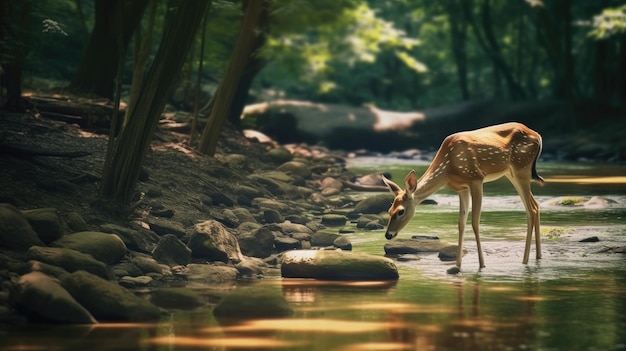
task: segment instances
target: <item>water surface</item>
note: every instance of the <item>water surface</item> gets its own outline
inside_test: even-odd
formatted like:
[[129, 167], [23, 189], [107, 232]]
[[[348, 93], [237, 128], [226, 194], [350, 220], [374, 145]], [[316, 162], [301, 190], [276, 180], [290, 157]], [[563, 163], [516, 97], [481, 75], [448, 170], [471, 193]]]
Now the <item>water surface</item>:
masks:
[[[575, 207], [541, 206], [543, 258], [536, 261], [534, 242], [528, 266], [521, 264], [527, 227], [523, 206], [511, 185], [505, 180], [486, 184], [483, 204], [481, 234], [487, 268], [479, 270], [475, 244], [470, 225], [464, 242], [468, 252], [463, 258], [463, 271], [456, 276], [445, 273], [454, 263], [440, 261], [436, 254], [410, 255], [397, 262], [401, 278], [396, 282], [326, 282], [280, 278], [278, 274], [259, 280], [242, 282], [241, 285], [264, 284], [281, 291], [294, 309], [293, 317], [276, 320], [255, 320], [227, 326], [219, 324], [211, 314], [212, 303], [193, 311], [173, 311], [158, 323], [140, 324], [103, 324], [87, 327], [34, 325], [27, 328], [9, 327], [0, 332], [0, 348], [8, 350], [215, 350], [267, 349], [302, 350], [624, 350], [626, 344], [626, 256], [606, 250], [626, 245], [626, 200], [625, 167], [610, 165], [566, 164], [549, 163], [540, 165], [539, 171], [547, 181], [543, 187], [533, 185], [533, 191], [541, 204], [557, 196], [601, 196], [616, 202], [608, 207]], [[439, 203], [435, 206], [420, 206], [413, 220], [399, 236], [407, 238], [416, 234], [435, 235], [454, 244], [457, 239], [458, 198], [453, 192], [441, 191], [431, 197]], [[348, 233], [355, 251], [384, 255], [385, 234], [381, 231]], [[390, 171], [396, 181], [401, 181], [408, 170], [415, 168], [421, 174], [426, 164], [415, 165], [407, 163], [379, 164], [361, 162], [351, 166], [360, 171]], [[211, 286], [199, 287], [211, 303], [223, 291]], [[598, 242], [579, 242], [588, 237], [598, 237]]]

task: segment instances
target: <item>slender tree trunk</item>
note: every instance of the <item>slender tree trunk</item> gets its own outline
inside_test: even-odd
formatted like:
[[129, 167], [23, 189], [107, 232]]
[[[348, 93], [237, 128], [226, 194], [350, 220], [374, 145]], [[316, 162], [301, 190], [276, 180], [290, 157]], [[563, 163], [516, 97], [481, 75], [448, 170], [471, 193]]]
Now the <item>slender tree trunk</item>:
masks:
[[509, 92], [510, 98], [514, 100], [524, 98], [526, 95], [523, 89], [515, 79], [509, 66], [503, 56], [496, 38], [493, 31], [491, 20], [491, 6], [489, 0], [484, 0], [480, 6], [482, 32], [473, 16], [473, 2], [470, 0], [462, 0], [464, 16], [472, 29], [480, 46], [492, 61], [495, 69], [499, 72], [506, 83]]
[[4, 1], [0, 3], [0, 52], [0, 82], [0, 92], [5, 87], [7, 93], [3, 108], [10, 111], [21, 112], [25, 110], [22, 100], [22, 74], [26, 57], [32, 44], [31, 26], [32, 18], [32, 4], [30, 0], [25, 0], [20, 2], [8, 1]]
[[263, 14], [267, 9], [269, 2], [266, 0], [251, 0], [247, 4], [238, 38], [225, 75], [220, 84], [213, 98], [214, 102], [209, 118], [200, 140], [198, 150], [203, 153], [210, 155], [214, 155], [221, 130], [232, 109], [232, 104], [236, 95], [239, 84], [257, 44], [257, 36], [262, 34], [258, 32], [259, 26], [262, 22]]
[[457, 69], [457, 75], [459, 82], [459, 88], [461, 92], [462, 100], [466, 101], [470, 99], [470, 94], [468, 84], [467, 71], [467, 60], [466, 43], [467, 23], [463, 20], [461, 5], [455, 0], [449, 0], [445, 3], [447, 4], [450, 29], [452, 52], [453, 53]]
[[148, 10], [148, 18], [146, 26], [145, 36], [140, 25], [135, 32], [134, 44], [135, 48], [135, 54], [133, 68], [132, 84], [131, 87], [130, 94], [123, 125], [126, 124], [131, 113], [131, 107], [134, 108], [139, 95], [150, 52], [154, 30], [154, 24], [156, 16], [157, 4], [156, 0], [150, 1], [150, 6]]
[[[147, 4], [149, 0], [95, 0], [96, 21], [82, 59], [70, 85], [70, 89], [79, 92], [93, 94], [108, 98], [113, 97], [115, 75], [119, 64], [120, 49], [116, 39], [121, 36], [123, 40], [123, 49], [126, 49], [134, 31], [140, 21]], [[122, 33], [120, 35], [121, 28], [117, 25], [120, 21], [124, 24]]]
[[195, 33], [212, 2], [204, 0], [186, 0], [180, 2], [177, 10], [167, 27], [155, 58], [143, 83], [142, 88], [127, 123], [122, 130], [106, 160], [102, 179], [101, 192], [105, 206], [123, 211], [129, 203], [153, 134], [164, 107], [182, 67], [186, 56], [193, 42]]

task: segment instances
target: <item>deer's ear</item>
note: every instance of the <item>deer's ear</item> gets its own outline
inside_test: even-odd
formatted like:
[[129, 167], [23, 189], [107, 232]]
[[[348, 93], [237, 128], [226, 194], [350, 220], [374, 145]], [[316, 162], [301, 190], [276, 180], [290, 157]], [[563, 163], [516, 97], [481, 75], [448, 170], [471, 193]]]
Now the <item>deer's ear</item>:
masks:
[[393, 194], [397, 195], [403, 190], [398, 185], [389, 179], [382, 175], [382, 180]]
[[414, 170], [411, 170], [405, 178], [405, 188], [407, 193], [411, 193], [411, 194], [415, 192], [417, 188], [417, 179], [416, 174]]

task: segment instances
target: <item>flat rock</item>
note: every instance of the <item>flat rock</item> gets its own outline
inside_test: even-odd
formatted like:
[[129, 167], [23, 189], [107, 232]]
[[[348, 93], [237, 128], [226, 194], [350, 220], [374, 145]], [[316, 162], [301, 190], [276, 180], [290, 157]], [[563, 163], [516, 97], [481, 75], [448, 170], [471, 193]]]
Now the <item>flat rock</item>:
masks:
[[226, 321], [265, 318], [283, 318], [292, 315], [293, 311], [280, 290], [269, 287], [262, 287], [256, 286], [254, 287], [237, 289], [223, 298], [215, 307], [213, 313], [219, 320]]
[[297, 250], [286, 252], [283, 256], [281, 267], [281, 273], [284, 278], [309, 278], [329, 280], [394, 280], [399, 278], [398, 270], [394, 262], [390, 259], [383, 257], [361, 253], [357, 253], [335, 250], [337, 251], [325, 250]]
[[389, 242], [384, 245], [385, 254], [390, 255], [395, 255], [410, 254], [432, 252], [439, 252], [443, 249], [451, 245], [452, 244], [443, 241], [430, 239], [396, 239]]
[[96, 259], [110, 265], [118, 262], [127, 254], [127, 249], [124, 243], [116, 234], [112, 234], [99, 232], [85, 231], [66, 235], [51, 243], [50, 246], [54, 247], [58, 247], [75, 250], [92, 256]]
[[94, 316], [99, 320], [114, 321], [148, 321], [160, 319], [161, 314], [159, 308], [148, 301], [140, 297], [125, 289], [117, 283], [105, 280], [99, 277], [84, 271], [77, 271], [63, 278], [61, 282], [62, 286], [83, 306]]
[[103, 278], [108, 279], [112, 278], [112, 274], [108, 269], [105, 263], [95, 259], [91, 255], [82, 253], [75, 250], [64, 248], [32, 246], [26, 253], [25, 260], [31, 260], [40, 261], [51, 265], [60, 267], [69, 272], [74, 272], [79, 270], [83, 270], [91, 273]]

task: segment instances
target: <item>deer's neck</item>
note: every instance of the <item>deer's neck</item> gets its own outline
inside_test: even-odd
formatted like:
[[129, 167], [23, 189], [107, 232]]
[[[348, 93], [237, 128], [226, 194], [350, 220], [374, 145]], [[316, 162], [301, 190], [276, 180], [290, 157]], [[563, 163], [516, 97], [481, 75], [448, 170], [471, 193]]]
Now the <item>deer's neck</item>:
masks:
[[417, 185], [416, 190], [413, 195], [415, 203], [419, 204], [428, 197], [441, 188], [446, 185], [447, 179], [445, 176], [445, 171], [443, 167], [434, 167], [431, 163], [431, 165], [418, 181]]

